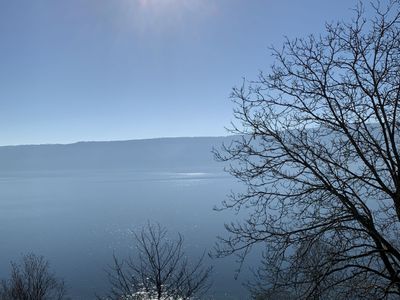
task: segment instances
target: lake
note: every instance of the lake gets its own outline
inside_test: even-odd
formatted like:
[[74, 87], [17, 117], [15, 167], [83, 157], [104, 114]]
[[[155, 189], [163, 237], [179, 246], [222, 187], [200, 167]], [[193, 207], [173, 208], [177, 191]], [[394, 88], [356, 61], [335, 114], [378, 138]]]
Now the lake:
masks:
[[[213, 247], [217, 235], [226, 235], [223, 224], [237, 218], [232, 212], [217, 212], [212, 209], [221, 202], [232, 189], [238, 190], [239, 186], [232, 177], [225, 173], [214, 173], [138, 172], [130, 170], [104, 170], [8, 172], [0, 175], [0, 236], [3, 241], [0, 246], [0, 278], [8, 277], [10, 260], [18, 260], [22, 254], [31, 252], [45, 256], [50, 262], [52, 270], [66, 281], [69, 296], [73, 299], [94, 299], [95, 293], [102, 295], [109, 287], [104, 269], [111, 263], [113, 253], [120, 257], [134, 253], [134, 242], [131, 231], [137, 231], [149, 221], [158, 222], [167, 228], [172, 237], [179, 231], [185, 238], [186, 253], [191, 257], [196, 258]], [[240, 284], [251, 278], [247, 266], [236, 281], [233, 273], [237, 267], [233, 257], [222, 259], [211, 259], [207, 258], [206, 263], [214, 266], [212, 295], [217, 299], [244, 299], [248, 291]]]

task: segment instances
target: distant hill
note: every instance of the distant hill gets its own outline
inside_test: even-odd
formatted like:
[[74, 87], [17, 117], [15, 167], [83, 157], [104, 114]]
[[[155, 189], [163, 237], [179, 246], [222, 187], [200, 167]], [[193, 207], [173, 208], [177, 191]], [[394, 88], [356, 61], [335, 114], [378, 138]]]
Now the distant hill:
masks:
[[72, 144], [29, 145], [15, 146], [0, 146], [0, 172], [18, 171], [73, 170], [96, 169], [131, 169], [139, 171], [176, 171], [180, 172], [201, 171], [221, 171], [224, 165], [215, 161], [211, 152], [213, 147], [219, 148], [224, 143], [229, 143], [234, 137], [204, 137], [182, 138], [165, 138], [138, 140], [99, 142], [80, 142]]

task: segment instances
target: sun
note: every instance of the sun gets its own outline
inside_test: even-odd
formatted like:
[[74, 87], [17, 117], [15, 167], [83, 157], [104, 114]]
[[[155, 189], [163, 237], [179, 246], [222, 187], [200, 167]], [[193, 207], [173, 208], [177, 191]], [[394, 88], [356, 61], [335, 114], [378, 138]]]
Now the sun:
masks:
[[145, 10], [150, 10], [154, 12], [161, 12], [165, 13], [178, 12], [198, 11], [200, 13], [204, 12], [208, 9], [214, 7], [214, 1], [208, 0], [133, 0], [133, 2], [136, 2], [139, 8]]
[[205, 17], [211, 16], [215, 14], [215, 2], [212, 0], [120, 0], [123, 5], [121, 7], [122, 11], [121, 12], [127, 22], [126, 25], [128, 28], [132, 28], [138, 33], [147, 35], [152, 32], [164, 33], [165, 32], [175, 32], [175, 31], [185, 27], [188, 22], [192, 22], [194, 17], [198, 19]]
[[193, 3], [197, 1], [177, 0], [137, 0], [140, 8], [145, 9], [161, 10], [162, 9], [175, 9], [184, 8], [191, 4], [189, 3]]

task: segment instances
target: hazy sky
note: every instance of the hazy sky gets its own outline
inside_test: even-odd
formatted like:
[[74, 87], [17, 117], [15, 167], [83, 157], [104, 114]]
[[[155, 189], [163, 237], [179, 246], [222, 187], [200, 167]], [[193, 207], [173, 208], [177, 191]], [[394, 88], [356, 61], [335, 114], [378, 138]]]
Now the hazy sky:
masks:
[[65, 143], [83, 140], [108, 140], [146, 138], [169, 136], [205, 136], [226, 135], [225, 128], [232, 119], [232, 105], [228, 98], [232, 87], [241, 83], [243, 77], [253, 80], [261, 69], [266, 70], [271, 63], [268, 46], [281, 44], [284, 35], [295, 37], [321, 32], [325, 21], [348, 19], [352, 16], [351, 9], [357, 1], [347, 0], [133, 0], [0, 0], [0, 144]]

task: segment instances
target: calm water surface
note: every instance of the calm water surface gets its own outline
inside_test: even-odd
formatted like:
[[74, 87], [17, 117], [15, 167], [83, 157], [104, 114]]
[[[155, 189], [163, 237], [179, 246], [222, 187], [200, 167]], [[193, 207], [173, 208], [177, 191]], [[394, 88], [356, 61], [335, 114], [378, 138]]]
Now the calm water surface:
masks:
[[[126, 170], [100, 171], [26, 172], [0, 174], [0, 235], [2, 242], [0, 246], [0, 278], [8, 276], [10, 260], [17, 260], [23, 253], [32, 252], [43, 255], [50, 261], [52, 269], [65, 280], [72, 299], [93, 299], [95, 293], [102, 294], [108, 287], [104, 270], [111, 261], [113, 253], [121, 257], [135, 250], [131, 232], [139, 229], [149, 220], [165, 225], [171, 234], [181, 232], [185, 238], [186, 252], [194, 258], [213, 247], [216, 235], [225, 235], [223, 224], [237, 218], [233, 213], [213, 211], [213, 207], [219, 204], [233, 188], [237, 190], [238, 184], [225, 173], [175, 173], [137, 172]], [[244, 270], [237, 281], [233, 279], [236, 266], [232, 258], [206, 261], [215, 267], [213, 278], [214, 284], [212, 292], [216, 299], [245, 299], [247, 294], [241, 283], [250, 278], [250, 272]]]

